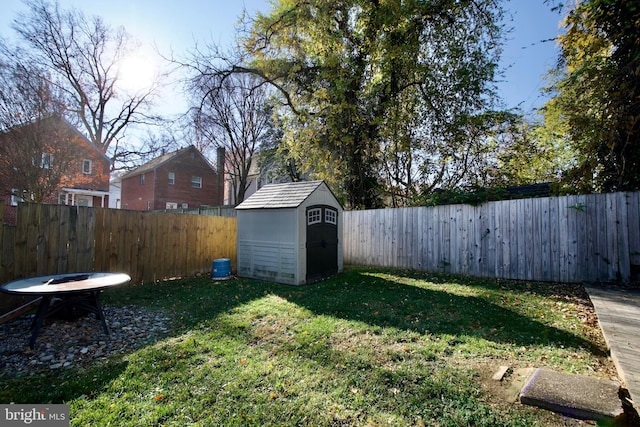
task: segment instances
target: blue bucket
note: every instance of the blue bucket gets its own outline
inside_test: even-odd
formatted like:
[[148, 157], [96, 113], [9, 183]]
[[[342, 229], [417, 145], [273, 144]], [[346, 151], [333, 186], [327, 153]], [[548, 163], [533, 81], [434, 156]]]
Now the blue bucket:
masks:
[[231, 274], [231, 266], [230, 259], [226, 258], [218, 259], [213, 261], [212, 268], [212, 278], [217, 279], [228, 278]]

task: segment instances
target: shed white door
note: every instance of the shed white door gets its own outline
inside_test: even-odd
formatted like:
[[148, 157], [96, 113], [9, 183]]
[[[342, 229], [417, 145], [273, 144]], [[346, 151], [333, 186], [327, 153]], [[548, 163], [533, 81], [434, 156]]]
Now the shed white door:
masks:
[[307, 235], [306, 248], [307, 252], [306, 257], [307, 263], [306, 280], [308, 283], [338, 274], [338, 211], [330, 206], [312, 206], [307, 209]]

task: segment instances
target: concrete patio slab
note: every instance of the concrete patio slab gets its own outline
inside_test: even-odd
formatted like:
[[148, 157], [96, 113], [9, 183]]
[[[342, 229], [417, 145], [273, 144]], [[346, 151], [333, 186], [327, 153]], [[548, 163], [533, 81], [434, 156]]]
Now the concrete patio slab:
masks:
[[629, 393], [631, 402], [636, 412], [640, 412], [640, 289], [623, 289], [614, 285], [606, 284], [585, 284], [585, 288], [595, 308], [599, 323], [619, 376], [623, 382], [623, 386]]

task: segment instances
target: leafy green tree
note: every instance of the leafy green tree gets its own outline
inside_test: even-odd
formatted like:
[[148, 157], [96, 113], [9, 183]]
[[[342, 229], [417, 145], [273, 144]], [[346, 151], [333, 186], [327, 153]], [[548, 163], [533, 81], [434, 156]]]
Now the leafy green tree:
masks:
[[635, 190], [640, 188], [640, 44], [637, 39], [640, 32], [640, 5], [637, 1], [615, 0], [581, 0], [568, 14], [565, 21], [566, 33], [558, 37], [562, 51], [552, 88], [556, 95], [544, 106], [546, 125], [552, 132], [569, 134], [570, 147], [576, 152], [575, 164], [566, 174], [565, 181], [577, 192]]
[[465, 170], [485, 139], [483, 122], [492, 96], [491, 86], [498, 60], [501, 10], [495, 0], [380, 1], [368, 0], [278, 0], [269, 14], [259, 14], [252, 23], [251, 30], [242, 41], [247, 56], [244, 64], [233, 66], [232, 72], [249, 72], [260, 76], [276, 88], [286, 109], [280, 118], [285, 130], [283, 141], [287, 151], [299, 165], [331, 183], [335, 191], [343, 196], [347, 205], [354, 208], [383, 206], [395, 197], [406, 200], [420, 186], [453, 185], [461, 180], [458, 170]]
[[303, 172], [287, 150], [285, 146], [281, 143], [283, 134], [282, 127], [277, 124], [272, 122], [271, 135], [261, 144], [260, 149], [256, 156], [257, 164], [260, 171], [260, 180], [265, 183], [296, 182], [302, 181], [308, 178]]
[[573, 164], [573, 155], [567, 144], [567, 136], [554, 133], [549, 128], [538, 123], [532, 122], [521, 116], [513, 115], [513, 119], [502, 133], [497, 136], [497, 151], [495, 168], [489, 171], [490, 177], [489, 185], [493, 187], [505, 187], [525, 185], [546, 182], [557, 182], [561, 180], [563, 172]]

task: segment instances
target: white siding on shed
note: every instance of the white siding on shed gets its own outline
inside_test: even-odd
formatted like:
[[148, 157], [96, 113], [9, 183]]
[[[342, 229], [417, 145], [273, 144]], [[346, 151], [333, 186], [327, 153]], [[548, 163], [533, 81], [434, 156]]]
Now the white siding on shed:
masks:
[[297, 228], [290, 226], [297, 222], [297, 211], [293, 209], [271, 209], [260, 211], [260, 215], [256, 215], [256, 211], [246, 210], [237, 210], [238, 220], [243, 226], [238, 228], [238, 262], [237, 267], [239, 276], [256, 278], [291, 284], [295, 284], [296, 274], [296, 256]]

